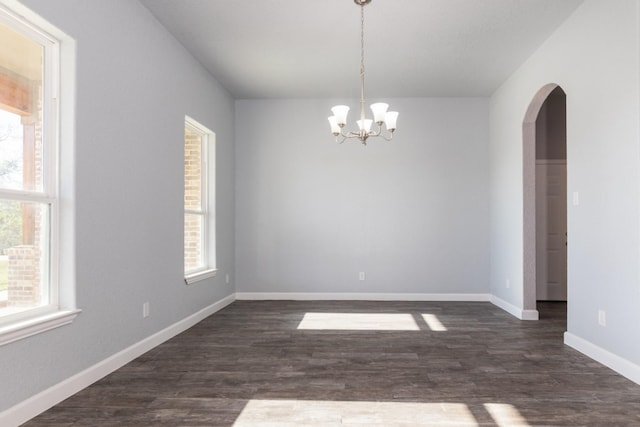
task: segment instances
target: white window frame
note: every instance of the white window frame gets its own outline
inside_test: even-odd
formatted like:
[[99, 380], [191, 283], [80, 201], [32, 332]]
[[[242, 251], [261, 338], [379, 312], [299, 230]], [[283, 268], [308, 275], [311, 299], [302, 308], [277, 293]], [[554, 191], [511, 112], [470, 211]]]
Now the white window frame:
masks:
[[215, 167], [215, 133], [189, 116], [185, 116], [185, 127], [200, 135], [201, 147], [201, 187], [201, 209], [185, 209], [184, 214], [199, 215], [202, 219], [201, 248], [201, 260], [202, 266], [196, 269], [185, 271], [185, 281], [187, 285], [215, 276], [217, 272], [216, 266], [215, 215], [215, 171], [210, 170]]
[[[59, 168], [61, 129], [61, 120], [60, 85], [61, 81], [62, 55], [70, 60], [64, 68], [71, 70], [76, 46], [67, 46], [63, 54], [61, 38], [52, 36], [52, 32], [64, 37], [66, 43], [73, 44], [67, 36], [19, 3], [11, 0], [0, 0], [0, 22], [44, 47], [43, 83], [43, 121], [42, 126], [43, 148], [43, 186], [42, 191], [0, 189], [0, 199], [48, 204], [49, 208], [47, 225], [48, 257], [44, 278], [48, 291], [48, 304], [0, 317], [0, 346], [55, 328], [71, 323], [80, 312], [75, 306], [75, 296], [72, 291], [73, 283], [66, 289], [64, 299], [61, 295], [63, 290], [60, 285], [60, 227], [61, 221], [60, 210], [60, 174]], [[66, 99], [64, 111], [73, 114], [72, 99]], [[72, 132], [67, 129], [73, 120], [67, 117], [64, 134], [72, 138]], [[73, 81], [75, 75], [63, 78], [67, 84]], [[71, 158], [68, 153], [64, 158]]]

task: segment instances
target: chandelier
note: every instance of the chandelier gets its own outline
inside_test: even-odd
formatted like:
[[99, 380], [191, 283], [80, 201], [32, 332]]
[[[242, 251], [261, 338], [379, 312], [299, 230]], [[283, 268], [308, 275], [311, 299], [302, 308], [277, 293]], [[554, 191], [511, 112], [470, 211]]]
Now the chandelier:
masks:
[[[373, 120], [365, 118], [364, 97], [365, 77], [364, 54], [364, 6], [370, 3], [372, 0], [354, 0], [355, 3], [361, 7], [361, 35], [360, 39], [361, 45], [360, 80], [361, 89], [360, 104], [360, 120], [357, 121], [358, 130], [345, 133], [344, 128], [347, 123], [347, 117], [349, 110], [349, 106], [343, 105], [334, 106], [331, 110], [333, 115], [328, 118], [331, 127], [331, 131], [338, 143], [343, 143], [346, 139], [353, 138], [358, 138], [364, 146], [368, 138], [373, 137], [381, 137], [386, 140], [390, 141], [396, 128], [396, 122], [399, 113], [394, 111], [387, 111], [389, 105], [385, 103], [375, 103], [370, 106], [373, 114]], [[378, 129], [372, 130], [371, 128], [374, 121]], [[386, 128], [386, 135], [383, 131], [383, 123]]]

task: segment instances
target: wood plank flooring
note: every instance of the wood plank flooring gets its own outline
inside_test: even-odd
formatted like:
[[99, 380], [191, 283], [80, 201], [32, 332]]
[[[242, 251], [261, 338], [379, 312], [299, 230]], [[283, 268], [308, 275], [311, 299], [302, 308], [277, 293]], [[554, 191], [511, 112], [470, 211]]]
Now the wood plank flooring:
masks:
[[541, 321], [522, 322], [489, 303], [424, 302], [238, 301], [27, 423], [28, 427], [49, 426], [371, 426], [640, 426], [640, 386], [562, 344], [566, 326], [566, 305], [561, 303], [540, 304]]

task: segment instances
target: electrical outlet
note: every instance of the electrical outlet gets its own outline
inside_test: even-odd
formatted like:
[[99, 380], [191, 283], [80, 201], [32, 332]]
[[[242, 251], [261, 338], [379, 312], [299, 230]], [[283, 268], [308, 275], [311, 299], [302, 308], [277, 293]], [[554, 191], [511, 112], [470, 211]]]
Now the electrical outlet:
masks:
[[230, 279], [229, 274], [226, 274], [225, 278], [226, 284], [229, 284], [230, 283]]
[[510, 279], [507, 278], [505, 282], [505, 285], [508, 290], [510, 287]]
[[359, 272], [359, 279], [360, 281], [364, 281], [365, 279], [365, 272]]
[[606, 312], [603, 310], [598, 310], [598, 324], [601, 326], [606, 326]]
[[149, 317], [150, 313], [150, 306], [149, 302], [144, 302], [143, 305], [143, 318], [145, 318]]

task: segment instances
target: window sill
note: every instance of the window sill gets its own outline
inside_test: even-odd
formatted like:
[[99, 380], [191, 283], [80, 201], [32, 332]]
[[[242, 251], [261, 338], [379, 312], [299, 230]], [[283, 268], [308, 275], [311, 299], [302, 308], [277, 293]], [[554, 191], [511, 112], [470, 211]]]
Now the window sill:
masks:
[[207, 269], [209, 270], [200, 271], [186, 276], [184, 280], [187, 285], [189, 285], [199, 281], [201, 281], [208, 278], [215, 277], [217, 273], [217, 269]]
[[0, 327], [0, 346], [31, 336], [62, 326], [70, 324], [82, 310], [74, 309], [76, 310], [60, 310], [53, 313], [43, 315], [17, 322]]

